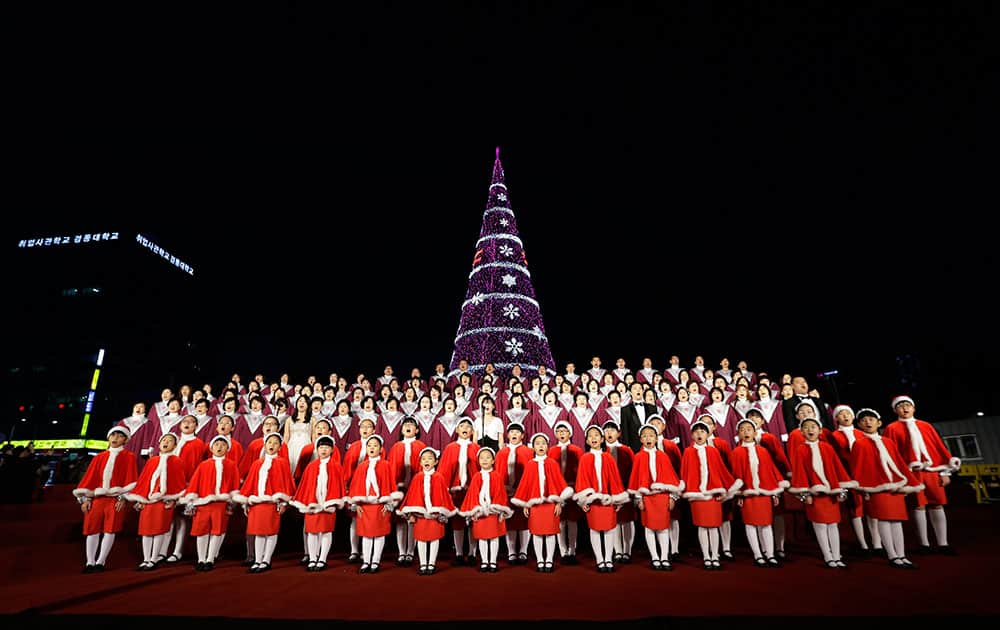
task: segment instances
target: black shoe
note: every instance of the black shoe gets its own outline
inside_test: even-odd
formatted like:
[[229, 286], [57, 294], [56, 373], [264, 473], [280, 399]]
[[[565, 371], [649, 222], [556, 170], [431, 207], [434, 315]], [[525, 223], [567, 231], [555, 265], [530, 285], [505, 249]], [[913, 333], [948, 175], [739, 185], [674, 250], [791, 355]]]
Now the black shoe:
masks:
[[427, 575], [432, 575], [436, 573], [437, 571], [436, 565], [429, 565], [427, 569]]
[[766, 558], [768, 568], [779, 568], [782, 566], [780, 561], [774, 557], [770, 557]]
[[721, 559], [726, 561], [731, 562], [735, 561], [735, 558], [731, 551], [727, 550], [721, 553]]
[[314, 570], [316, 572], [321, 572], [326, 570], [327, 568], [327, 562], [323, 561], [317, 561], [316, 566]]
[[937, 553], [941, 555], [950, 556], [956, 556], [958, 555], [954, 548], [949, 545], [945, 545], [937, 547]]
[[380, 572], [379, 571], [380, 565], [378, 564], [374, 564], [370, 565], [368, 573], [372, 574]]
[[710, 571], [714, 570], [713, 564], [711, 560], [704, 560], [703, 562], [703, 566], [704, 570]]
[[247, 557], [242, 563], [242, 566], [251, 567], [255, 564], [255, 559], [251, 557]]
[[631, 560], [630, 555], [626, 554], [622, 554], [621, 564], [630, 564]]
[[357, 564], [361, 563], [361, 558], [360, 554], [351, 553], [348, 559], [348, 563], [351, 564]]
[[214, 568], [214, 562], [208, 562], [203, 564], [203, 568], [202, 570], [206, 572], [212, 571]]
[[681, 555], [679, 552], [675, 552], [670, 554], [669, 558], [672, 563], [680, 562], [681, 560]]
[[762, 557], [754, 559], [754, 565], [757, 567], [763, 568], [767, 568], [768, 567], [768, 563], [766, 559]]
[[96, 565], [87, 564], [83, 569], [82, 572], [84, 574], [89, 574], [94, 572], [94, 568]]
[[832, 560], [831, 561], [827, 561], [824, 563], [824, 567], [828, 569], [837, 569], [838, 567], [837, 562]]
[[786, 553], [782, 550], [778, 550], [780, 551], [776, 551], [776, 555], [775, 556], [778, 560], [782, 561], [786, 559]]
[[651, 566], [653, 570], [657, 570], [657, 571], [661, 570], [662, 564], [663, 563], [659, 560], [655, 559], [651, 560]]
[[461, 555], [456, 555], [452, 562], [452, 566], [463, 566], [466, 564], [465, 557]]
[[206, 563], [198, 562], [195, 567], [195, 570], [200, 572], [205, 570], [204, 568]]
[[479, 565], [479, 571], [480, 573], [484, 573], [488, 572], [490, 566], [486, 563]]
[[309, 572], [315, 572], [317, 564], [315, 561], [310, 561], [306, 567], [306, 571]]
[[299, 561], [299, 565], [304, 566], [308, 565], [310, 563], [310, 559], [308, 555], [306, 555]]
[[358, 571], [359, 574], [366, 574], [370, 572], [370, 565], [368, 564], [362, 564]]
[[105, 571], [105, 565], [103, 564], [97, 564], [93, 565], [93, 572], [96, 573], [101, 573]]
[[661, 565], [660, 570], [669, 572], [674, 570], [674, 568], [670, 561], [666, 560], [665, 560], [660, 563], [662, 564]]
[[539, 563], [536, 567], [536, 572], [540, 573], [544, 573], [545, 571], [545, 566], [544, 561], [543, 563]]
[[522, 565], [527, 563], [528, 559], [527, 554], [523, 552], [518, 554], [517, 559], [517, 564], [518, 564]]
[[876, 557], [884, 559], [889, 560], [885, 548], [872, 548], [870, 552], [872, 557]]
[[489, 569], [488, 569], [490, 573], [496, 573], [498, 572], [498, 568], [497, 564], [492, 563], [490, 564], [489, 565]]
[[268, 571], [271, 570], [271, 563], [261, 563], [258, 568], [257, 573], [263, 573]]
[[930, 545], [919, 545], [914, 552], [918, 555], [930, 555], [932, 552]]

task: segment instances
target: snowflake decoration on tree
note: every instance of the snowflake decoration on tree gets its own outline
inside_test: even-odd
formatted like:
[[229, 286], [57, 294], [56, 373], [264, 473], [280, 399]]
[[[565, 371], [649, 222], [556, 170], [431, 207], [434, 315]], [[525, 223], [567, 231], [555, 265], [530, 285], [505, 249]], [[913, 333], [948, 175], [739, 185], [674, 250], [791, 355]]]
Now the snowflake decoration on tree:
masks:
[[540, 338], [542, 336], [542, 332], [541, 328], [537, 325], [535, 325], [532, 330], [533, 334]]
[[499, 246], [498, 250], [503, 256], [510, 257], [513, 253], [513, 248], [506, 244]]
[[509, 225], [509, 220], [505, 218], [501, 218], [499, 222], [501, 226], [506, 227]]
[[507, 352], [516, 357], [518, 354], [523, 353], [523, 346], [522, 342], [517, 339], [513, 337], [506, 341], [505, 344]]
[[482, 293], [481, 292], [477, 292], [471, 299], [471, 301], [474, 305], [478, 305], [482, 302], [484, 298]]
[[502, 192], [498, 194], [497, 197], [500, 201], [507, 201], [507, 195], [504, 193]]
[[510, 303], [508, 303], [503, 310], [503, 315], [511, 320], [515, 319], [520, 316], [520, 311], [518, 307]]
[[505, 274], [501, 280], [504, 285], [508, 287], [513, 287], [516, 283], [516, 278], [510, 274]]

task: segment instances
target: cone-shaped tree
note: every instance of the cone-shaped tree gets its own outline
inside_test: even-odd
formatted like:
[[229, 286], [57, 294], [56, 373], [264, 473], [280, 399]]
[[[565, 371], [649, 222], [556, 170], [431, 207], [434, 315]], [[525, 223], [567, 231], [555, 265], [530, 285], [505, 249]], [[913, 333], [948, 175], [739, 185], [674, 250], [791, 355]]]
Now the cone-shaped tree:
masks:
[[462, 359], [468, 361], [470, 372], [481, 374], [486, 363], [492, 363], [501, 376], [507, 377], [514, 365], [520, 365], [525, 375], [534, 374], [540, 364], [553, 371], [555, 366], [528, 268], [522, 241], [519, 237], [497, 148], [486, 210], [483, 216], [480, 237], [477, 243], [450, 366], [454, 371]]

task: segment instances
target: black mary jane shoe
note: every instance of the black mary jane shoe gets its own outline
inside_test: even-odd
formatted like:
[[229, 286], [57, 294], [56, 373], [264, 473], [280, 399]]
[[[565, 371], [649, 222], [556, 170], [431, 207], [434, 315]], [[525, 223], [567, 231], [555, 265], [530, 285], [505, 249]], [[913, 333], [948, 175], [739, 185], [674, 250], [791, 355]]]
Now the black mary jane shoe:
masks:
[[782, 565], [780, 561], [775, 557], [766, 557], [766, 561], [769, 568], [780, 568]]
[[932, 549], [930, 545], [918, 545], [914, 552], [918, 555], [929, 555], [932, 553]]
[[728, 550], [721, 552], [721, 559], [730, 562], [734, 562], [735, 558], [732, 552]]
[[95, 572], [93, 568], [97, 565], [89, 564], [83, 568], [82, 573], [85, 574], [90, 574]]
[[325, 571], [328, 567], [328, 566], [327, 562], [323, 561], [317, 561], [316, 566], [314, 570], [316, 572], [320, 572]]
[[488, 562], [483, 564], [480, 564], [479, 569], [479, 573], [484, 573], [488, 572], [489, 568]]
[[828, 569], [838, 569], [837, 562], [833, 560], [829, 561], [826, 561], [823, 566]]
[[348, 559], [348, 563], [351, 564], [357, 564], [361, 563], [361, 558], [360, 554], [353, 554], [353, 553], [349, 555]]
[[490, 563], [489, 566], [488, 571], [491, 573], [496, 573], [498, 572], [498, 568], [497, 564], [493, 563]]
[[944, 545], [937, 547], [936, 554], [947, 556], [951, 556], [953, 557], [958, 555], [954, 548], [949, 545]]
[[712, 564], [713, 570], [718, 571], [722, 570], [722, 568], [721, 564], [719, 560], [711, 560]]
[[215, 567], [214, 562], [207, 562], [203, 564], [203, 569], [201, 569], [205, 572], [208, 572], [212, 571]]
[[267, 572], [271, 570], [271, 563], [267, 562], [269, 563], [261, 563], [258, 567], [257, 573], [263, 573]]
[[427, 575], [433, 575], [437, 572], [437, 568], [436, 565], [429, 565], [427, 569]]
[[317, 564], [315, 561], [310, 561], [307, 565], [305, 569], [308, 572], [315, 572]]
[[754, 560], [754, 566], [761, 568], [767, 568], [768, 564], [767, 560], [763, 557], [759, 557]]
[[651, 566], [653, 570], [657, 570], [657, 571], [661, 570], [662, 562], [662, 561], [653, 559], [655, 560], [651, 560]]
[[199, 572], [204, 571], [205, 569], [205, 563], [201, 562], [197, 562], [195, 566], [195, 570]]
[[380, 569], [380, 564], [375, 563], [377, 564], [374, 564], [370, 565], [369, 572], [371, 574], [378, 573]]
[[703, 566], [704, 570], [710, 571], [714, 570], [713, 564], [711, 560], [704, 560], [703, 562]]
[[629, 564], [631, 563], [631, 559], [630, 555], [626, 554], [622, 554], [621, 564]]
[[418, 570], [418, 575], [422, 576], [427, 575], [427, 571], [426, 566], [421, 566]]
[[522, 552], [518, 554], [517, 559], [517, 564], [522, 565], [526, 564], [528, 562], [528, 558], [527, 554]]
[[544, 561], [543, 563], [539, 563], [536, 567], [536, 572], [540, 573], [544, 573], [545, 571], [545, 566]]
[[361, 574], [366, 574], [370, 572], [370, 566], [372, 565], [366, 564], [362, 564], [359, 568], [358, 573]]
[[670, 561], [661, 561], [661, 566], [660, 570], [662, 571], [669, 572], [674, 570], [673, 566]]

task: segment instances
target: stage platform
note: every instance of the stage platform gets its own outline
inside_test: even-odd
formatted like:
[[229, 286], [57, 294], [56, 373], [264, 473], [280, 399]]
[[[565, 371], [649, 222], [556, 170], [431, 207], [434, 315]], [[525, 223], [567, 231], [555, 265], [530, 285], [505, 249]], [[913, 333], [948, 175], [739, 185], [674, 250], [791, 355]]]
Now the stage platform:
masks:
[[[415, 567], [396, 567], [391, 541], [379, 575], [358, 575], [356, 565], [346, 564], [345, 543], [338, 537], [327, 572], [308, 574], [300, 564], [295, 530], [286, 534], [270, 573], [251, 575], [239, 562], [243, 536], [223, 548], [224, 557], [213, 572], [199, 573], [193, 569], [193, 543], [184, 563], [150, 572], [136, 572], [140, 549], [134, 534], [136, 516], [130, 517], [129, 530], [117, 541], [106, 573], [82, 575], [81, 515], [68, 487], [50, 487], [42, 504], [0, 506], [0, 611], [6, 622], [47, 627], [123, 621], [123, 615], [144, 626], [169, 622], [173, 628], [195, 626], [229, 627], [243, 619], [251, 627], [263, 620], [417, 621], [430, 622], [491, 621], [510, 629], [510, 622], [555, 622], [633, 620], [643, 625], [664, 623], [710, 625], [733, 623], [732, 616], [750, 616], [752, 625], [788, 622], [776, 618], [809, 616], [811, 625], [839, 625], [851, 618], [905, 616], [918, 625], [980, 623], [971, 618], [1000, 614], [995, 577], [1000, 557], [997, 529], [1000, 505], [976, 505], [965, 500], [949, 507], [949, 531], [959, 557], [910, 555], [920, 568], [914, 571], [891, 569], [883, 559], [848, 559], [850, 566], [846, 571], [825, 570], [817, 548], [800, 525], [789, 548], [789, 560], [781, 570], [753, 567], [747, 549], [736, 546], [737, 561], [716, 572], [702, 570], [700, 559], [686, 554], [673, 572], [653, 572], [643, 551], [613, 574], [599, 574], [585, 553], [578, 566], [559, 566], [550, 574], [535, 573], [533, 565], [510, 567], [502, 561], [498, 574], [480, 574], [476, 568], [451, 566], [450, 555], [443, 553], [436, 576], [418, 576]], [[845, 547], [851, 547], [849, 526], [843, 525]], [[742, 541], [741, 532], [734, 532], [734, 541]]]

